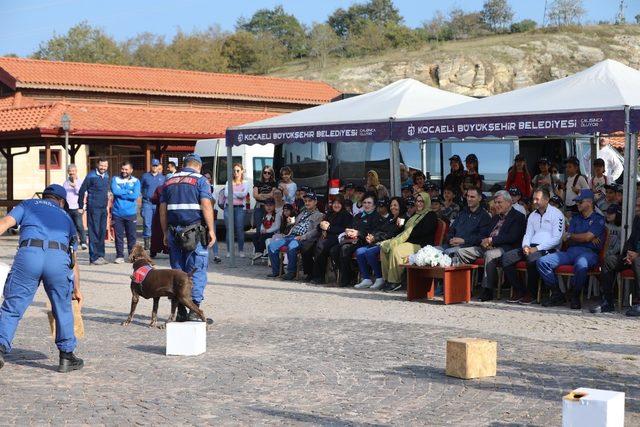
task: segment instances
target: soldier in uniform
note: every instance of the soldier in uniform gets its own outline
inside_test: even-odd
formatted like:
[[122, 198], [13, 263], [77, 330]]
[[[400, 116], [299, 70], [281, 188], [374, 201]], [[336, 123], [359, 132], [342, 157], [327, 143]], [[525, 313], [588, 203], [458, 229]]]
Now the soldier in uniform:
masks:
[[[199, 307], [204, 297], [204, 290], [207, 282], [208, 250], [216, 241], [215, 231], [213, 221], [213, 206], [211, 201], [212, 197], [209, 183], [205, 177], [201, 175], [202, 161], [198, 154], [190, 154], [184, 158], [182, 171], [176, 173], [164, 183], [160, 201], [160, 219], [162, 228], [164, 232], [165, 245], [169, 247], [170, 263], [172, 268], [182, 270], [192, 275], [193, 280], [192, 297], [194, 303]], [[187, 315], [185, 306], [179, 305], [177, 321], [198, 321], [199, 317], [195, 312], [191, 312]]]
[[72, 309], [72, 299], [82, 301], [79, 285], [79, 275], [74, 252], [77, 247], [76, 229], [72, 219], [63, 208], [66, 207], [66, 190], [60, 185], [54, 184], [45, 188], [42, 199], [31, 199], [23, 201], [0, 220], [0, 235], [15, 225], [20, 225], [20, 238], [19, 247], [4, 287], [4, 300], [0, 309], [0, 369], [4, 364], [4, 354], [9, 352], [19, 321], [32, 301], [41, 280], [50, 300], [56, 324], [56, 344], [59, 350], [59, 372], [68, 372], [83, 368], [83, 361], [75, 356], [73, 352], [76, 347]]

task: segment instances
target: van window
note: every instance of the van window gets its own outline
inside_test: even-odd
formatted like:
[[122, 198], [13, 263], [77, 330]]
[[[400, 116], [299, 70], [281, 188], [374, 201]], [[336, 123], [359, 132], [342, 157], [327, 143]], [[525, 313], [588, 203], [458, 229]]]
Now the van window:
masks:
[[[218, 161], [216, 175], [216, 184], [223, 185], [221, 184], [226, 184], [227, 180], [227, 157], [225, 156], [218, 157]], [[242, 156], [233, 156], [233, 163], [242, 163]], [[244, 179], [247, 179], [246, 175]]]
[[[273, 158], [269, 157], [253, 157], [253, 182], [259, 181], [262, 177], [260, 176], [262, 171], [265, 166], [269, 166], [273, 167]], [[278, 179], [278, 176], [273, 178]]]
[[366, 180], [366, 175], [369, 170], [375, 170], [378, 174], [380, 180], [382, 184], [388, 187], [390, 178], [390, 142], [370, 143], [349, 142], [334, 144], [332, 156], [333, 162], [333, 170], [332, 177], [338, 178], [345, 183], [364, 184]]
[[493, 184], [498, 183], [504, 187], [509, 167], [512, 165], [514, 156], [514, 142], [510, 140], [492, 140], [489, 142], [486, 140], [479, 140], [471, 142], [463, 142], [444, 142], [443, 146], [444, 156], [444, 175], [446, 176], [450, 171], [448, 159], [455, 154], [459, 155], [464, 163], [466, 155], [474, 154], [478, 157], [479, 169], [479, 173], [484, 176], [483, 185], [486, 192]]

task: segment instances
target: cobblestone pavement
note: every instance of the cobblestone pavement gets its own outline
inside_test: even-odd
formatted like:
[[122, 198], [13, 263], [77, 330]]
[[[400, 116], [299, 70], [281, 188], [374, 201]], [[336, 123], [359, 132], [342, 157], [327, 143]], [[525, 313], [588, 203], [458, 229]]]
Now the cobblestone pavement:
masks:
[[[640, 378], [638, 321], [616, 314], [597, 316], [576, 313], [567, 309], [513, 306], [500, 302], [443, 306], [439, 303], [406, 302], [402, 293], [387, 294], [349, 289], [314, 287], [300, 282], [288, 283], [265, 279], [266, 268], [241, 260], [240, 267], [211, 266], [204, 310], [215, 322], [208, 332], [208, 353], [192, 358], [164, 357], [164, 331], [147, 328], [152, 302], [142, 300], [133, 324], [127, 328], [119, 326], [128, 313], [130, 298], [128, 279], [131, 264], [88, 267], [86, 252], [80, 252], [86, 334], [77, 351], [85, 360], [86, 369], [66, 375], [56, 373], [57, 352], [49, 335], [42, 288], [21, 323], [14, 343], [15, 349], [0, 372], [2, 424], [227, 424], [338, 424], [476, 425], [560, 425], [563, 393], [580, 386], [626, 391], [626, 425], [640, 425]], [[493, 378], [466, 381], [444, 376], [446, 339], [460, 336], [485, 337], [499, 341], [498, 375]], [[0, 261], [12, 262], [16, 238], [0, 238]], [[160, 317], [168, 316], [169, 302], [161, 302]], [[169, 260], [162, 258], [158, 263], [165, 267]]]

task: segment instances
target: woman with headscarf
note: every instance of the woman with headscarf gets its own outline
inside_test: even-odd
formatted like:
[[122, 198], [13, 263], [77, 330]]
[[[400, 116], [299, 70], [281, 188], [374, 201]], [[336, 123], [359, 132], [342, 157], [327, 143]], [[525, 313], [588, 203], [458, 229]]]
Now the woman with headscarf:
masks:
[[385, 186], [381, 184], [379, 178], [378, 174], [375, 170], [371, 170], [367, 172], [366, 192], [376, 193], [377, 199], [382, 199], [390, 197], [388, 191]]
[[435, 212], [431, 211], [429, 194], [425, 192], [421, 192], [415, 196], [416, 208], [415, 214], [408, 219], [404, 225], [404, 230], [394, 238], [383, 241], [380, 245], [381, 252], [380, 253], [383, 277], [387, 283], [387, 289], [396, 290], [401, 287], [402, 276], [404, 269], [401, 265], [406, 263], [408, 256], [413, 254], [426, 245], [433, 245], [438, 218]]

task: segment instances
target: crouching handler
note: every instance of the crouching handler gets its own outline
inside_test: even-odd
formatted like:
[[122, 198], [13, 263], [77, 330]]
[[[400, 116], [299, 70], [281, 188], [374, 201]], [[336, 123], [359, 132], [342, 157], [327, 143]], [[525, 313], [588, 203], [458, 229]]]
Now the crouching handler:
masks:
[[75, 257], [75, 250], [77, 246], [75, 224], [64, 209], [66, 205], [66, 191], [61, 185], [53, 184], [46, 188], [41, 199], [31, 199], [23, 201], [0, 220], [0, 235], [13, 226], [20, 225], [20, 241], [18, 250], [4, 288], [4, 301], [0, 309], [0, 369], [4, 364], [4, 354], [11, 350], [11, 346], [19, 321], [30, 304], [41, 281], [50, 300], [56, 324], [56, 344], [60, 352], [58, 372], [68, 372], [83, 368], [83, 361], [73, 354], [77, 343], [74, 333], [74, 322], [72, 310], [72, 299], [82, 301], [79, 285], [79, 275]]
[[[180, 172], [176, 173], [166, 181], [162, 190], [160, 202], [160, 222], [164, 232], [165, 246], [169, 246], [170, 263], [172, 268], [181, 270], [192, 275], [193, 284], [192, 291], [192, 300], [199, 307], [204, 297], [204, 292], [207, 280], [208, 256], [208, 247], [212, 246], [216, 240], [213, 221], [213, 207], [211, 201], [211, 186], [205, 177], [201, 175], [202, 159], [196, 154], [190, 154], [184, 158], [184, 166]], [[191, 309], [187, 315], [185, 306], [179, 303], [176, 321], [200, 321], [199, 315]]]

